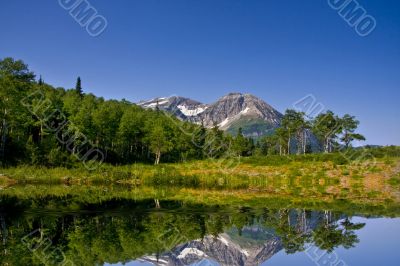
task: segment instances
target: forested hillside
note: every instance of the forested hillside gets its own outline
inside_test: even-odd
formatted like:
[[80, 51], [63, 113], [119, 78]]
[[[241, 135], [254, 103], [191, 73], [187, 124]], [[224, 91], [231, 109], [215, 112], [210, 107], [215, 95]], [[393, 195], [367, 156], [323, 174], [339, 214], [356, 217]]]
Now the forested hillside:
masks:
[[26, 164], [52, 166], [73, 166], [76, 162], [94, 159], [114, 164], [123, 164], [137, 162], [176, 162], [195, 159], [271, 154], [308, 153], [308, 149], [310, 134], [316, 135], [321, 145], [321, 151], [330, 152], [343, 147], [349, 147], [353, 139], [365, 139], [362, 135], [354, 133], [359, 122], [352, 116], [346, 114], [342, 119], [330, 111], [321, 114], [314, 120], [307, 119], [304, 113], [288, 109], [282, 119], [281, 127], [276, 130], [274, 134], [257, 141], [243, 137], [241, 129], [233, 136], [223, 132], [216, 125], [209, 130], [203, 126], [181, 121], [158, 108], [154, 110], [144, 109], [126, 100], [106, 100], [91, 94], [84, 93], [84, 81], [77, 77], [75, 89], [56, 88], [45, 82], [41, 77], [37, 78], [23, 61], [6, 58], [0, 61], [0, 137], [0, 158], [2, 165], [8, 165], [22, 163]]

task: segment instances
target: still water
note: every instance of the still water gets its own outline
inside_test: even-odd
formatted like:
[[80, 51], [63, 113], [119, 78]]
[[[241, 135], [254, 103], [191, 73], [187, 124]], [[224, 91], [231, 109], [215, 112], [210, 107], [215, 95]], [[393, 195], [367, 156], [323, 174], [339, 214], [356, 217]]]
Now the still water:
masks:
[[0, 265], [272, 265], [400, 265], [400, 218], [368, 217], [361, 214], [350, 215], [332, 210], [294, 209], [290, 208], [272, 209], [265, 205], [259, 208], [186, 205], [182, 202], [168, 201], [116, 199], [81, 203], [75, 197], [34, 197], [0, 196], [0, 232], [1, 248]]

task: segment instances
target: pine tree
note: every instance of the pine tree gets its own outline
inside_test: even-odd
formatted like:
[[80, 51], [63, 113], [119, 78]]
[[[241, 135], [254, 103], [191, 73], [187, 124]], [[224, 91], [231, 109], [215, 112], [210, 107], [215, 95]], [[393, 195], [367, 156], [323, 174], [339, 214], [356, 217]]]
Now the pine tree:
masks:
[[81, 85], [81, 78], [79, 77], [78, 76], [75, 88], [75, 90], [80, 97], [84, 96], [83, 95], [83, 91]]
[[246, 138], [244, 137], [242, 132], [242, 128], [239, 128], [238, 131], [237, 135], [234, 140], [233, 145], [233, 149], [235, 153], [238, 157], [241, 157], [245, 152], [247, 148]]
[[44, 82], [41, 75], [40, 76], [40, 77], [38, 81], [38, 85], [40, 85], [40, 86], [44, 84]]

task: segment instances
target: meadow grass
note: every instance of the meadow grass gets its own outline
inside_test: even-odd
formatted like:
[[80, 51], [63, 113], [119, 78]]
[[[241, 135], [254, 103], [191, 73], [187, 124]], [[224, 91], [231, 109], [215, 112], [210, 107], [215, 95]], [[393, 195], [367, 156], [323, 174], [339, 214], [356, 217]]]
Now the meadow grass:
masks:
[[131, 187], [148, 187], [183, 188], [201, 191], [207, 190], [216, 191], [240, 191], [251, 196], [255, 193], [261, 193], [268, 195], [292, 196], [306, 198], [341, 199], [366, 199], [373, 196], [375, 200], [389, 200], [400, 203], [398, 174], [400, 162], [400, 158], [384, 156], [375, 160], [353, 161], [342, 162], [339, 154], [314, 154], [308, 155], [250, 157], [244, 158], [236, 165], [219, 160], [206, 160], [169, 164], [152, 165], [146, 164], [136, 164], [117, 166], [105, 164], [92, 171], [83, 168], [50, 168], [30, 166], [20, 166], [0, 169], [0, 188], [17, 185], [21, 186], [34, 185], [60, 185], [64, 186], [79, 185], [95, 186], [124, 185]]

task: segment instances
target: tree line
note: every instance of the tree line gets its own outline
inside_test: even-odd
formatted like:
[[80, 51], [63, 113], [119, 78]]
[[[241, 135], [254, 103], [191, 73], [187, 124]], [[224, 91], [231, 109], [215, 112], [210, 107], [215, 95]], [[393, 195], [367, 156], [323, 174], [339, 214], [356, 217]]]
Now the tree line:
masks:
[[356, 132], [359, 122], [355, 117], [348, 114], [340, 117], [329, 110], [319, 114], [313, 119], [308, 118], [304, 112], [288, 109], [283, 116], [280, 127], [275, 130], [274, 133], [261, 139], [258, 145], [262, 154], [273, 154], [288, 155], [292, 153], [303, 154], [314, 152], [323, 152], [327, 153], [339, 150], [348, 149], [353, 141], [357, 140], [361, 141], [366, 140], [364, 136]]
[[[330, 111], [319, 115], [314, 121], [306, 120], [304, 113], [287, 110], [279, 128], [271, 135], [258, 140], [244, 137], [240, 128], [235, 137], [219, 130], [217, 123], [209, 129], [203, 126], [181, 121], [157, 108], [153, 110], [146, 110], [126, 100], [107, 100], [89, 93], [84, 93], [81, 78], [77, 78], [75, 89], [66, 89], [52, 86], [46, 83], [41, 76], [37, 80], [35, 75], [23, 61], [5, 58], [0, 61], [0, 160], [3, 165], [20, 163], [50, 166], [72, 166], [81, 160], [100, 156], [106, 162], [114, 164], [123, 164], [137, 162], [176, 162], [194, 159], [249, 156], [255, 154], [290, 154], [296, 145], [298, 154], [309, 152], [311, 137], [315, 136], [325, 152], [332, 152], [340, 140], [347, 148], [353, 139], [364, 139], [363, 136], [355, 133], [358, 123], [354, 117], [349, 115], [339, 118]], [[94, 151], [99, 154], [94, 155], [89, 152]]]
[[[12, 164], [23, 163], [36, 165], [57, 166], [72, 166], [81, 159], [94, 147], [103, 155], [106, 163], [121, 164], [137, 162], [153, 162], [157, 164], [162, 160], [166, 162], [177, 162], [191, 159], [218, 158], [230, 151], [234, 145], [234, 138], [225, 134], [216, 126], [211, 129], [207, 129], [200, 125], [183, 122], [174, 117], [167, 114], [157, 108], [153, 110], [146, 110], [126, 100], [108, 100], [83, 91], [81, 78], [77, 78], [75, 89], [56, 88], [45, 82], [40, 76], [37, 81], [35, 75], [23, 61], [6, 58], [0, 61], [0, 106], [1, 110], [0, 141], [0, 159], [3, 164]], [[245, 143], [249, 141], [242, 136], [236, 140]]]

